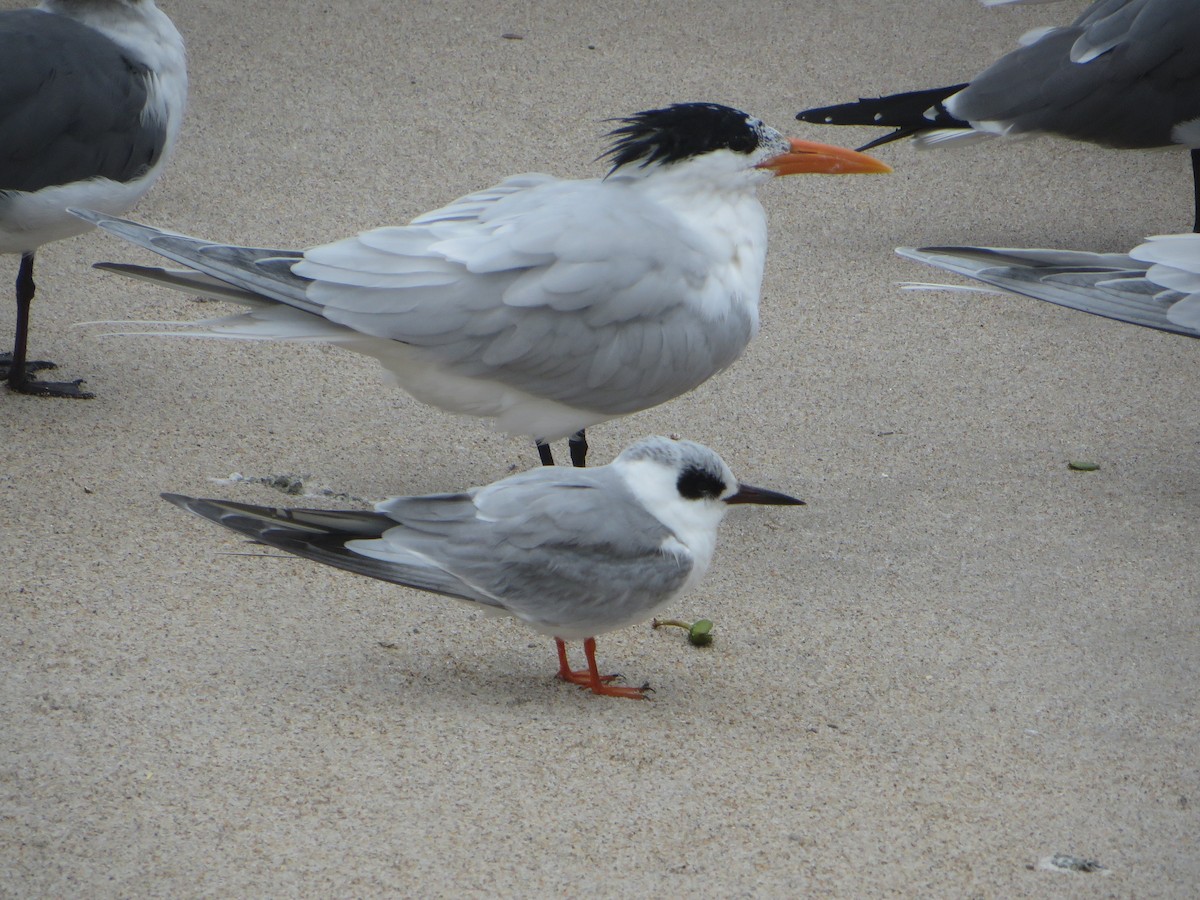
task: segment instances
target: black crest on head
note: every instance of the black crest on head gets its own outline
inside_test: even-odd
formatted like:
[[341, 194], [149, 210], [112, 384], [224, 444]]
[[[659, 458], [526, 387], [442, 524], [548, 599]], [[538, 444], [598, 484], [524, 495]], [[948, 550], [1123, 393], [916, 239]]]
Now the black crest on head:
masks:
[[693, 465], [683, 469], [677, 481], [677, 489], [680, 495], [686, 499], [694, 500], [719, 498], [727, 487], [721, 474], [705, 467]]
[[742, 111], [714, 103], [681, 103], [659, 109], [647, 110], [616, 120], [624, 124], [609, 133], [616, 141], [602, 157], [611, 157], [614, 170], [629, 163], [639, 161], [644, 166], [657, 162], [668, 163], [686, 159], [719, 149], [726, 149], [741, 153], [752, 153], [759, 145], [759, 134], [754, 120]]

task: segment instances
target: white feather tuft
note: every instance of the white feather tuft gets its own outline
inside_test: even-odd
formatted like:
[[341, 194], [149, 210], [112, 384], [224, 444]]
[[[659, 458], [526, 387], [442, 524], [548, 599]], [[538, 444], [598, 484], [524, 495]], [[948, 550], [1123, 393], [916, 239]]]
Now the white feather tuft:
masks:
[[959, 147], [968, 146], [997, 136], [990, 131], [979, 131], [967, 129], [938, 129], [915, 135], [913, 141], [918, 149], [927, 149], [946, 146]]
[[1017, 41], [1018, 46], [1024, 47], [1029, 46], [1041, 40], [1050, 34], [1060, 30], [1060, 26], [1042, 26], [1030, 30], [1021, 35]]

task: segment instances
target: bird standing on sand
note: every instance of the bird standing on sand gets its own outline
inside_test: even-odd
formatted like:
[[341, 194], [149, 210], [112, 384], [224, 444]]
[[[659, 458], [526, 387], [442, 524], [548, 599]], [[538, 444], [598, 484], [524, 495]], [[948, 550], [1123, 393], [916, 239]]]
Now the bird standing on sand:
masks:
[[922, 147], [954, 145], [990, 137], [1053, 135], [1119, 149], [1143, 149], [1176, 146], [1190, 147], [1195, 198], [1195, 229], [1200, 232], [1200, 3], [1195, 0], [1095, 0], [1071, 25], [1034, 30], [1023, 37], [1019, 46], [966, 83], [802, 111], [796, 118], [816, 124], [887, 126], [897, 130], [863, 146], [863, 150], [912, 135]]
[[543, 463], [553, 462], [547, 441], [571, 435], [571, 460], [582, 466], [587, 451], [583, 428], [657, 405], [689, 391], [736, 361], [759, 327], [758, 306], [767, 245], [766, 220], [756, 189], [775, 174], [887, 172], [889, 167], [855, 151], [789, 139], [744, 112], [712, 103], [686, 103], [637, 113], [621, 120], [606, 154], [613, 166], [604, 179], [564, 180], [541, 174], [514, 176], [398, 227], [380, 228], [306, 251], [260, 250], [212, 243], [81, 211], [90, 223], [189, 267], [182, 271], [107, 264], [101, 266], [196, 293], [223, 297], [253, 307], [247, 314], [196, 323], [198, 336], [233, 339], [325, 341], [376, 357], [416, 399], [452, 412], [492, 418], [503, 431], [535, 437]]
[[[273, 508], [163, 494], [168, 501], [275, 548], [359, 574], [463, 600], [490, 614], [514, 616], [539, 632], [555, 638], [560, 666], [558, 677], [602, 695], [643, 699], [647, 689], [611, 684], [615, 676], [600, 676], [595, 658], [595, 636], [650, 619], [661, 608], [697, 584], [707, 570], [714, 551], [718, 526], [730, 504], [803, 505], [803, 501], [772, 491], [739, 484], [717, 453], [695, 442], [651, 436], [628, 447], [609, 465], [593, 468], [539, 467], [463, 493], [389, 499], [377, 505], [374, 512]], [[564, 642], [583, 638], [588, 669], [571, 670]]]
[[21, 254], [16, 289], [17, 312], [13, 352], [0, 357], [0, 373], [12, 390], [35, 395], [83, 398], [93, 396], [80, 388], [81, 380], [55, 383], [36, 380], [31, 373], [53, 367], [53, 363], [27, 360], [30, 308], [35, 292], [33, 273], [35, 253], [43, 244], [83, 233], [92, 226], [65, 211], [71, 206], [84, 206], [107, 213], [121, 213], [132, 207], [159, 178], [176, 142], [186, 104], [187, 78], [183, 40], [169, 18], [150, 0], [45, 0], [35, 9], [0, 12], [0, 253]]

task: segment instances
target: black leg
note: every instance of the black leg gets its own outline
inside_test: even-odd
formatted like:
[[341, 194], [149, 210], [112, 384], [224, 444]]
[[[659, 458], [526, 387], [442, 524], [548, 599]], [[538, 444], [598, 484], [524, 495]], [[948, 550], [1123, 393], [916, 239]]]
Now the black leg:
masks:
[[551, 466], [555, 465], [550, 444], [543, 439], [539, 438], [535, 440], [541, 463], [544, 466]]
[[1193, 230], [1196, 233], [1200, 233], [1200, 148], [1191, 150], [1191, 157], [1193, 173], [1194, 199], [1194, 206], [1195, 222]]
[[588, 448], [584, 429], [581, 429], [569, 438], [569, 448], [572, 465], [576, 467], [585, 467]]
[[10, 386], [16, 388], [16, 381], [27, 378], [26, 365], [30, 307], [36, 288], [33, 278], [33, 261], [34, 257], [32, 253], [25, 253], [21, 256], [18, 276], [16, 282], [16, 296], [17, 310], [13, 352], [10, 359], [8, 378]]
[[30, 377], [32, 372], [55, 367], [53, 363], [45, 361], [27, 362], [27, 347], [31, 304], [36, 291], [33, 275], [34, 252], [22, 253], [16, 285], [17, 312], [13, 351], [8, 362], [7, 382], [10, 389], [17, 392], [34, 395], [88, 399], [94, 395], [80, 389], [81, 379], [70, 382], [39, 382]]

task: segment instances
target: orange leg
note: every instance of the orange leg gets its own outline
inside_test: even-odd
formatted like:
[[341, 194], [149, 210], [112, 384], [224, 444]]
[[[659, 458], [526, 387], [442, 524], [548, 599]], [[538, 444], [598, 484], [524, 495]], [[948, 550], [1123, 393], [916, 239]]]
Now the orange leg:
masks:
[[583, 644], [588, 665], [587, 670], [572, 670], [568, 662], [565, 641], [555, 638], [560, 667], [557, 677], [563, 680], [589, 689], [595, 694], [636, 699], [647, 699], [646, 692], [651, 689], [647, 686], [639, 688], [612, 685], [611, 682], [621, 677], [617, 675], [600, 676], [595, 658], [595, 638], [586, 638]]

